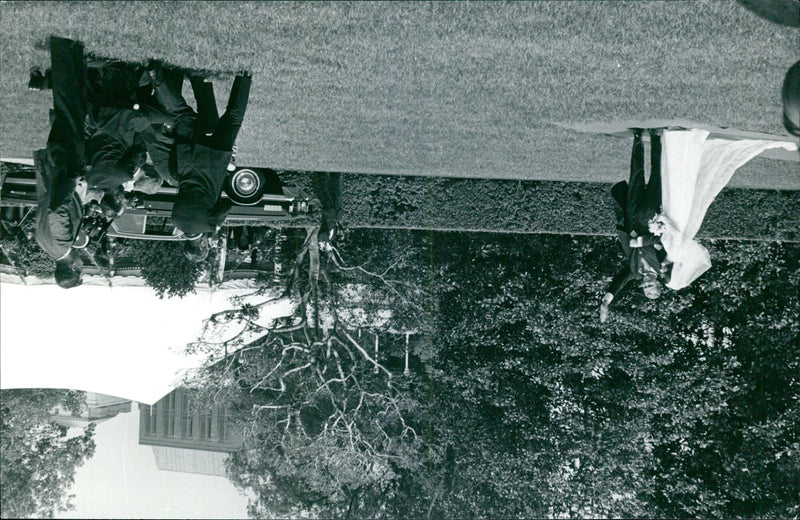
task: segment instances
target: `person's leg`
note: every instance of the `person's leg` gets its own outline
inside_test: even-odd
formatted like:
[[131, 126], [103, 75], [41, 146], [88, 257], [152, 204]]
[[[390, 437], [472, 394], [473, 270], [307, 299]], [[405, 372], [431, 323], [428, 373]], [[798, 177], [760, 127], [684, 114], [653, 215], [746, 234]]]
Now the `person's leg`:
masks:
[[[154, 125], [162, 124], [167, 126], [171, 129], [175, 124], [177, 119], [187, 118], [191, 119], [194, 115], [194, 111], [188, 105], [182, 97], [183, 73], [169, 69], [161, 72], [161, 79], [164, 84], [159, 91], [161, 96], [160, 98], [149, 78], [145, 73], [146, 80], [140, 85], [137, 97], [140, 112]], [[163, 104], [164, 96], [170, 96], [166, 99], [169, 109]]]
[[243, 121], [249, 97], [249, 93], [252, 79], [249, 75], [246, 76], [236, 76], [232, 88], [226, 110], [218, 122], [213, 134], [207, 141], [207, 145], [212, 148], [228, 151], [232, 150], [235, 141]]
[[631, 229], [636, 211], [645, 190], [644, 165], [644, 147], [641, 138], [642, 129], [633, 129], [634, 133], [634, 139], [632, 149], [630, 168], [630, 174], [628, 186], [626, 217], [626, 228]]
[[168, 112], [178, 117], [194, 112], [188, 105], [182, 95], [182, 75], [178, 81], [173, 71], [164, 71], [157, 69], [151, 72], [152, 84], [155, 98], [160, 105]]
[[[87, 111], [86, 86], [86, 67], [83, 44], [76, 41], [55, 37], [50, 38], [54, 115], [51, 129], [48, 139], [48, 144], [55, 143], [61, 144], [65, 150], [71, 150], [78, 155], [74, 158], [77, 164], [82, 163], [84, 151], [84, 123]], [[78, 176], [80, 172], [74, 172], [74, 176]]]
[[202, 77], [198, 75], [190, 75], [190, 81], [197, 105], [198, 123], [198, 127], [203, 135], [212, 134], [219, 120], [219, 116], [213, 89], [213, 84]]
[[661, 187], [661, 136], [654, 130], [650, 130], [651, 144], [651, 173], [648, 181], [643, 203], [643, 209], [648, 213], [659, 213], [661, 210], [661, 202], [662, 198]]
[[113, 60], [94, 58], [87, 58], [88, 83], [89, 87], [89, 103], [96, 107], [112, 107], [124, 109], [133, 108], [134, 99], [138, 86], [139, 77], [141, 73], [136, 65], [118, 60]]

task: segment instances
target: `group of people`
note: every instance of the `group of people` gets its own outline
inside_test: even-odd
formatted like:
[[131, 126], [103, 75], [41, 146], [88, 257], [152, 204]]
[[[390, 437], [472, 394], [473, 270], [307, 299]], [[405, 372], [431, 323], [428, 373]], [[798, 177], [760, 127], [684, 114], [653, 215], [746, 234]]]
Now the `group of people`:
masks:
[[[711, 267], [710, 254], [695, 238], [710, 205], [739, 167], [766, 150], [776, 148], [798, 151], [798, 145], [787, 141], [763, 140], [733, 140], [710, 138], [708, 130], [673, 128], [648, 129], [651, 146], [651, 169], [649, 180], [645, 180], [643, 129], [631, 128], [634, 137], [629, 180], [615, 184], [611, 191], [615, 203], [616, 229], [625, 260], [622, 268], [613, 278], [600, 303], [600, 322], [606, 322], [610, 305], [629, 281], [638, 280], [645, 296], [651, 299], [659, 299], [663, 286], [676, 290], [686, 287]], [[800, 138], [800, 60], [788, 69], [782, 87], [783, 125], [790, 134]]]
[[208, 237], [224, 220], [231, 207], [230, 201], [220, 197], [249, 99], [251, 75], [245, 72], [236, 75], [225, 112], [219, 117], [212, 84], [200, 75], [189, 75], [198, 110], [189, 107], [182, 95], [184, 73], [165, 68], [156, 62], [144, 67], [112, 60], [96, 59], [85, 56], [83, 43], [53, 36], [50, 40], [51, 66], [47, 71], [33, 68], [29, 88], [52, 90], [51, 128], [45, 148], [34, 152], [38, 201], [36, 239], [41, 248], [56, 261], [55, 278], [60, 287], [69, 288], [81, 284], [81, 262], [78, 250], [88, 245], [88, 237], [83, 225], [85, 212], [93, 207], [113, 218], [125, 211], [125, 191], [156, 192], [164, 182], [179, 188], [172, 212], [172, 222], [186, 237], [184, 253], [190, 261], [202, 261], [208, 254]]
[[[616, 229], [625, 259], [623, 267], [614, 277], [601, 302], [599, 319], [604, 323], [608, 317], [610, 305], [629, 281], [638, 280], [645, 296], [651, 299], [659, 299], [663, 286], [676, 290], [686, 287], [711, 267], [710, 254], [695, 238], [710, 205], [738, 168], [767, 149], [778, 148], [797, 151], [797, 145], [791, 142], [768, 140], [734, 140], [710, 138], [707, 130], [678, 128], [648, 129], [651, 147], [651, 169], [649, 179], [645, 180], [643, 129], [632, 128], [634, 137], [629, 180], [615, 184], [611, 191], [615, 203]], [[787, 124], [789, 131], [800, 136], [797, 125], [794, 130]]]
[[[201, 261], [208, 255], [208, 237], [224, 220], [232, 204], [220, 194], [249, 99], [251, 75], [245, 72], [235, 76], [225, 114], [218, 116], [212, 84], [199, 74], [188, 75], [198, 109], [189, 108], [181, 93], [185, 74], [153, 64], [146, 67], [85, 57], [82, 43], [53, 36], [50, 41], [52, 66], [47, 72], [32, 71], [31, 88], [52, 88], [54, 106], [46, 148], [34, 153], [39, 201], [36, 238], [42, 249], [56, 260], [56, 283], [66, 288], [81, 284], [81, 267], [77, 250], [88, 242], [82, 224], [85, 209], [94, 203], [113, 216], [123, 211], [125, 190], [154, 191], [164, 182], [179, 188], [172, 212], [173, 224], [186, 235], [184, 254], [192, 261]], [[768, 148], [797, 149], [796, 144], [783, 141], [712, 139], [706, 130], [677, 128], [647, 129], [651, 148], [650, 179], [645, 179], [644, 141], [646, 128], [634, 128], [629, 181], [615, 184], [611, 191], [615, 203], [616, 227], [625, 258], [624, 266], [613, 279], [601, 302], [600, 319], [606, 321], [610, 305], [629, 281], [639, 280], [646, 298], [659, 298], [663, 286], [676, 290], [687, 286], [711, 266], [708, 251], [694, 239], [709, 206], [739, 167]], [[784, 124], [790, 133], [800, 136], [800, 61], [789, 70], [783, 88]]]

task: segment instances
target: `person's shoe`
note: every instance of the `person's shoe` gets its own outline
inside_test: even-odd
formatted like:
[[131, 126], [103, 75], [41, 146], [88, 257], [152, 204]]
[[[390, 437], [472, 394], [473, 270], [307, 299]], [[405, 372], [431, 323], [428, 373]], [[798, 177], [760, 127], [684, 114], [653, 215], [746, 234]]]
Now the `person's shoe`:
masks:
[[202, 72], [192, 70], [194, 71], [186, 72], [186, 76], [190, 81], [194, 81], [211, 82], [206, 74]]
[[252, 72], [248, 70], [241, 70], [236, 72], [235, 76], [238, 76], [252, 79]]
[[28, 85], [28, 90], [47, 90], [52, 89], [51, 78], [49, 69], [42, 74], [41, 67], [35, 66], [30, 69], [30, 73]]
[[148, 64], [146, 71], [152, 85], [157, 86], [161, 85], [164, 81], [163, 73], [162, 68], [162, 62], [158, 60], [151, 60]]
[[232, 172], [236, 169], [235, 160], [236, 162], [237, 147], [235, 143], [232, 147], [232, 153], [227, 170], [228, 172]]
[[41, 90], [44, 79], [44, 75], [42, 74], [41, 69], [37, 66], [35, 66], [30, 69], [30, 75], [28, 85], [28, 90]]
[[649, 133], [651, 140], [656, 137], [659, 137], [662, 133], [663, 129], [659, 128], [649, 128]]

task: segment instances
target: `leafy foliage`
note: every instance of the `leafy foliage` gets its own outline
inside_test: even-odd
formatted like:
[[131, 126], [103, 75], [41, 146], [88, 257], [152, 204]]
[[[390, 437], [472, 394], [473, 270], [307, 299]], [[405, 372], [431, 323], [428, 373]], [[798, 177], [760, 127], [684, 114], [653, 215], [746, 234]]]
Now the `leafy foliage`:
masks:
[[22, 208], [31, 212], [20, 226], [15, 225], [10, 221], [4, 221], [2, 227], [2, 249], [3, 257], [7, 258], [19, 271], [24, 276], [32, 275], [42, 278], [54, 277], [55, 261], [51, 258], [39, 247], [34, 238], [35, 226], [35, 208]]
[[[255, 491], [252, 516], [479, 517], [781, 517], [798, 515], [800, 440], [800, 356], [795, 345], [800, 332], [800, 248], [796, 244], [719, 242], [709, 244], [715, 266], [691, 287], [651, 302], [633, 287], [614, 300], [609, 321], [599, 323], [599, 299], [622, 259], [616, 239], [349, 230], [321, 261], [332, 313], [354, 308], [395, 311], [383, 331], [365, 326], [370, 338], [393, 327], [419, 327], [425, 337], [413, 350], [416, 359], [407, 377], [394, 361], [403, 354], [403, 341], [384, 341], [377, 361], [392, 374], [372, 372], [373, 365], [354, 349], [350, 354], [330, 338], [354, 328], [341, 318], [329, 336], [286, 324], [229, 356], [224, 367], [215, 364], [214, 390], [233, 402], [247, 433], [245, 447], [230, 460], [230, 476], [237, 485]], [[358, 283], [364, 299], [348, 299], [340, 287]], [[231, 316], [253, 321], [256, 308], [244, 305]], [[398, 423], [412, 427], [416, 435], [398, 436]], [[399, 406], [389, 415], [385, 405]]]
[[[595, 182], [564, 182], [521, 180], [460, 179], [356, 174], [342, 174], [342, 221], [353, 227], [407, 227], [429, 229], [451, 229], [530, 233], [541, 232], [613, 234], [610, 188], [611, 184]], [[800, 212], [800, 191], [768, 191], [741, 189], [725, 189], [711, 207], [704, 221], [701, 237], [753, 237], [797, 240], [800, 228], [797, 216]]]
[[94, 454], [94, 423], [90, 424], [81, 435], [67, 439], [60, 428], [50, 418], [51, 410], [58, 404], [63, 402], [74, 411], [83, 404], [74, 393], [57, 390], [4, 390], [0, 395], [1, 422], [0, 449], [2, 478], [0, 512], [3, 518], [53, 517], [57, 512], [71, 510], [70, 498], [66, 494], [73, 482], [75, 470]]
[[124, 252], [133, 256], [142, 270], [142, 274], [146, 281], [154, 290], [159, 298], [167, 297], [182, 297], [195, 291], [195, 286], [206, 264], [202, 263], [194, 263], [185, 258], [183, 254], [183, 243], [128, 240], [125, 246]]
[[[612, 320], [601, 327], [595, 316], [606, 273], [612, 273], [617, 254], [614, 242], [600, 239], [533, 238], [523, 240], [469, 238], [450, 242], [450, 278], [455, 282], [441, 297], [439, 371], [452, 398], [441, 419], [456, 417], [459, 422], [441, 429], [457, 436], [449, 440], [465, 450], [458, 453], [460, 489], [442, 514], [505, 516], [571, 516], [762, 517], [796, 515], [800, 484], [789, 475], [800, 466], [797, 420], [800, 358], [795, 347], [800, 321], [797, 291], [798, 246], [772, 244], [724, 244], [711, 248], [715, 266], [690, 289], [651, 302], [630, 289], [612, 308]], [[480, 417], [471, 428], [457, 427], [464, 417]], [[478, 451], [494, 442], [491, 458]]]

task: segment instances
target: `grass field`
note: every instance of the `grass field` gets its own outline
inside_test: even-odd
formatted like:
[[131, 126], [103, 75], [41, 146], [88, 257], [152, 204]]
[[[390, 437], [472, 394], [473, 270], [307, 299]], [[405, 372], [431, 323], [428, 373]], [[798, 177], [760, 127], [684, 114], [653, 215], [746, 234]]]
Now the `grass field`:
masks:
[[[218, 2], [30, 3], [2, 2], [0, 84], [2, 156], [25, 157], [46, 140], [49, 94], [25, 90], [28, 67], [50, 61], [44, 42], [51, 33], [83, 40], [92, 53], [142, 62], [155, 57], [176, 65], [226, 72], [247, 68], [256, 74], [251, 101], [239, 142], [241, 163], [295, 170], [604, 182], [619, 180], [626, 173], [630, 142], [620, 138], [578, 133], [552, 124], [646, 118], [682, 118], [741, 129], [782, 134], [780, 88], [784, 73], [797, 58], [800, 39], [797, 29], [769, 23], [730, 1], [690, 2], [352, 3], [323, 4]], [[758, 158], [741, 169], [730, 186], [761, 188], [800, 189], [799, 164]], [[224, 104], [231, 77], [222, 76], [217, 101]]]

